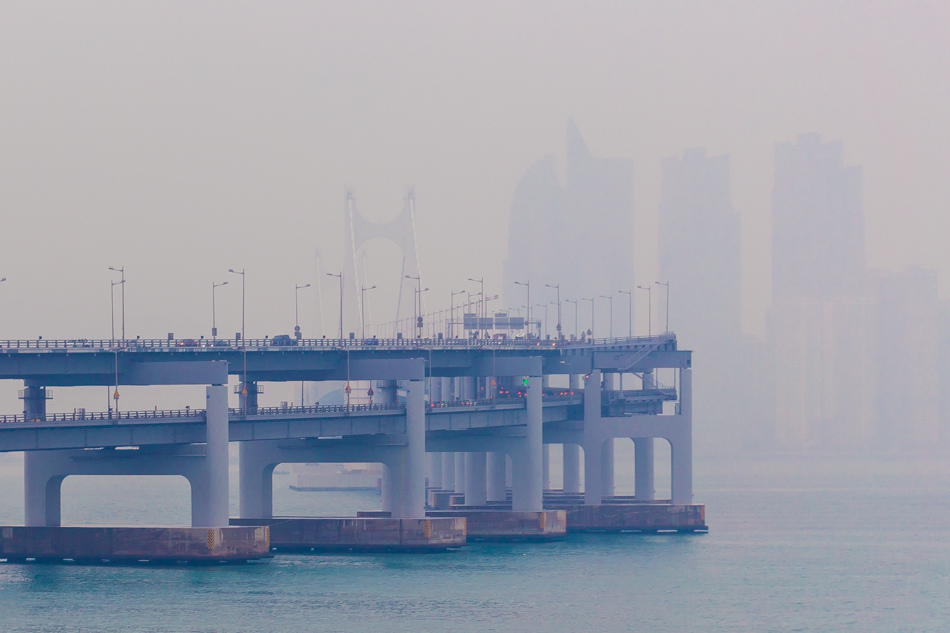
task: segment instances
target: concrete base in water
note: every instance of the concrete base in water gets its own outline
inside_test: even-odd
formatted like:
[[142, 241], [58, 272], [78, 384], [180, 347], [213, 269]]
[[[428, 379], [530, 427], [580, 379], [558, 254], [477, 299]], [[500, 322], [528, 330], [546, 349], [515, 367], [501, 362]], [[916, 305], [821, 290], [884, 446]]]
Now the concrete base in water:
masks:
[[572, 532], [600, 531], [605, 532], [705, 532], [709, 529], [705, 523], [705, 505], [677, 505], [648, 502], [621, 505], [612, 503], [598, 506], [573, 505], [565, 508], [567, 515], [567, 531]]
[[0, 530], [0, 558], [10, 562], [151, 563], [198, 563], [247, 562], [271, 557], [268, 527], [233, 527], [211, 528], [173, 527], [42, 527], [2, 526]]
[[463, 517], [467, 520], [468, 540], [473, 541], [509, 541], [513, 540], [524, 541], [541, 541], [565, 538], [567, 525], [565, 510], [546, 510], [538, 512], [519, 512], [489, 508], [468, 508], [463, 510], [457, 509], [442, 511], [437, 510], [426, 512], [429, 517]]
[[450, 517], [425, 519], [395, 519], [378, 515], [346, 518], [275, 517], [270, 519], [231, 519], [231, 525], [266, 525], [270, 527], [271, 546], [274, 552], [432, 552], [458, 548], [466, 543], [466, 523], [464, 519]]

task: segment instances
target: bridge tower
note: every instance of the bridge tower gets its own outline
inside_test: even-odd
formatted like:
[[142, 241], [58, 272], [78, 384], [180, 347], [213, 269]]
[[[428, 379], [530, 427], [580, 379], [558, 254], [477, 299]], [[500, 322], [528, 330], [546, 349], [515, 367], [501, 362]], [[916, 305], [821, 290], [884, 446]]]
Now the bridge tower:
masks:
[[[370, 222], [357, 210], [355, 194], [348, 188], [345, 194], [345, 223], [344, 232], [345, 242], [344, 265], [344, 337], [351, 331], [358, 332], [361, 328], [363, 318], [369, 319], [362, 309], [361, 287], [375, 282], [368, 278], [362, 256], [366, 243], [378, 238], [387, 240], [398, 246], [402, 254], [400, 268], [398, 297], [395, 313], [376, 320], [383, 322], [411, 319], [414, 314], [414, 304], [418, 282], [406, 278], [420, 276], [415, 234], [415, 196], [413, 187], [408, 187], [402, 210], [394, 219], [384, 222]], [[403, 336], [411, 337], [419, 333], [413, 328], [403, 328]], [[425, 312], [423, 295], [423, 313]]]

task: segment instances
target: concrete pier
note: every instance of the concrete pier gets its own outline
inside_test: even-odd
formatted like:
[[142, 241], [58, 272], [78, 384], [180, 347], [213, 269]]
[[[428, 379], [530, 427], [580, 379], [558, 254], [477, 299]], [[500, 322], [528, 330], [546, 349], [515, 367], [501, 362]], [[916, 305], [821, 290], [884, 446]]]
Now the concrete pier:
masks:
[[374, 516], [360, 516], [349, 518], [276, 517], [267, 520], [253, 519], [231, 519], [232, 525], [249, 526], [264, 524], [270, 531], [271, 547], [274, 552], [311, 552], [315, 553], [344, 552], [428, 552], [445, 551], [463, 546], [466, 541], [466, 522], [464, 518], [452, 517], [442, 517], [399, 519], [379, 515], [385, 513], [365, 513]]
[[708, 531], [705, 521], [705, 505], [678, 505], [666, 503], [628, 503], [626, 504], [607, 504], [595, 506], [577, 505], [566, 508], [568, 532], [678, 532], [687, 533]]
[[0, 559], [9, 562], [64, 562], [93, 563], [202, 563], [245, 562], [271, 558], [269, 530], [266, 526], [202, 528], [174, 527], [42, 527], [2, 526], [0, 530]]
[[469, 541], [543, 541], [564, 538], [567, 531], [567, 513], [563, 510], [521, 511], [482, 509], [462, 509], [445, 511], [430, 511], [426, 514], [431, 517], [464, 517], [467, 523], [467, 535]]

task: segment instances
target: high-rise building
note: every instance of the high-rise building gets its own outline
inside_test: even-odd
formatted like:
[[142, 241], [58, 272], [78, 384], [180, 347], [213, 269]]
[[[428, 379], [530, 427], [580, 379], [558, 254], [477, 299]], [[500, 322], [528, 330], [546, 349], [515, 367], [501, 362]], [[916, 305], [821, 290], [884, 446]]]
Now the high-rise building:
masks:
[[[545, 284], [561, 284], [563, 333], [573, 334], [573, 308], [569, 312], [562, 299], [611, 294], [634, 287], [633, 274], [633, 166], [630, 159], [599, 158], [592, 155], [573, 121], [569, 120], [567, 126], [566, 183], [560, 184], [553, 155], [546, 156], [530, 167], [516, 187], [510, 211], [509, 250], [504, 269], [504, 298], [511, 307], [523, 306], [526, 299], [525, 289], [515, 285], [514, 281], [531, 282], [532, 304], [547, 303], [555, 298], [553, 290], [544, 288]], [[607, 301], [597, 298], [595, 336], [607, 337], [609, 318]], [[614, 300], [614, 335], [627, 334], [625, 304]], [[580, 330], [590, 326], [588, 307], [579, 312]], [[536, 307], [531, 310], [535, 319], [544, 314]], [[551, 308], [549, 320], [555, 319], [555, 310]], [[554, 324], [547, 328], [553, 335]]]
[[781, 445], [796, 447], [824, 444], [861, 446], [872, 441], [875, 431], [875, 366], [873, 302], [868, 298], [860, 167], [844, 167], [842, 142], [822, 143], [818, 134], [802, 134], [796, 144], [778, 143], [775, 149], [775, 178], [772, 199], [773, 246], [772, 253], [773, 305], [769, 320], [769, 336], [774, 358], [776, 437]]
[[748, 377], [749, 359], [742, 359], [741, 318], [741, 231], [739, 215], [733, 211], [730, 194], [730, 168], [728, 156], [708, 157], [704, 149], [689, 149], [679, 156], [664, 159], [662, 165], [662, 187], [659, 211], [659, 271], [661, 281], [667, 281], [672, 294], [670, 328], [675, 331], [682, 346], [697, 350], [693, 368], [696, 379], [696, 399], [705, 403], [703, 410], [711, 424], [699, 426], [717, 431], [705, 444], [723, 442], [717, 449], [728, 450], [742, 432], [739, 428], [748, 415], [739, 396], [740, 384]]
[[773, 296], [783, 298], [795, 296], [823, 299], [863, 294], [865, 290], [865, 225], [862, 207], [862, 169], [858, 166], [845, 167], [843, 163], [843, 145], [841, 141], [822, 143], [819, 134], [801, 134], [796, 144], [785, 142], [775, 146], [774, 185], [772, 196], [772, 260]]
[[941, 305], [938, 298], [938, 283], [936, 271], [912, 268], [900, 273], [874, 272], [872, 288], [876, 305], [876, 327], [878, 382], [875, 400], [878, 412], [877, 439], [884, 446], [932, 446], [942, 439], [940, 376]]

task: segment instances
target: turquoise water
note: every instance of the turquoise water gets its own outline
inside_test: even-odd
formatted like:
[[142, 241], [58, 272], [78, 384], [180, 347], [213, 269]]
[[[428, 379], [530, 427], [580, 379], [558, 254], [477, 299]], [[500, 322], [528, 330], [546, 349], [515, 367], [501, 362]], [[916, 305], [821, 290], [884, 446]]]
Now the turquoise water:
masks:
[[[580, 535], [552, 544], [478, 544], [457, 552], [431, 555], [280, 556], [265, 564], [208, 568], [103, 567], [0, 564], [0, 631], [514, 631], [946, 631], [950, 626], [950, 477], [946, 458], [849, 461], [836, 458], [801, 461], [788, 458], [748, 464], [730, 462], [697, 464], [696, 500], [707, 504], [708, 535]], [[187, 521], [187, 487], [175, 478], [85, 483], [83, 503], [64, 498], [64, 519], [73, 523], [115, 522], [109, 513], [129, 508], [110, 505], [125, 486], [138, 522], [169, 523]], [[291, 493], [278, 483], [275, 490], [278, 512], [295, 508], [365, 508], [379, 500], [372, 494]], [[15, 468], [9, 464], [0, 473], [0, 520], [21, 523]]]

